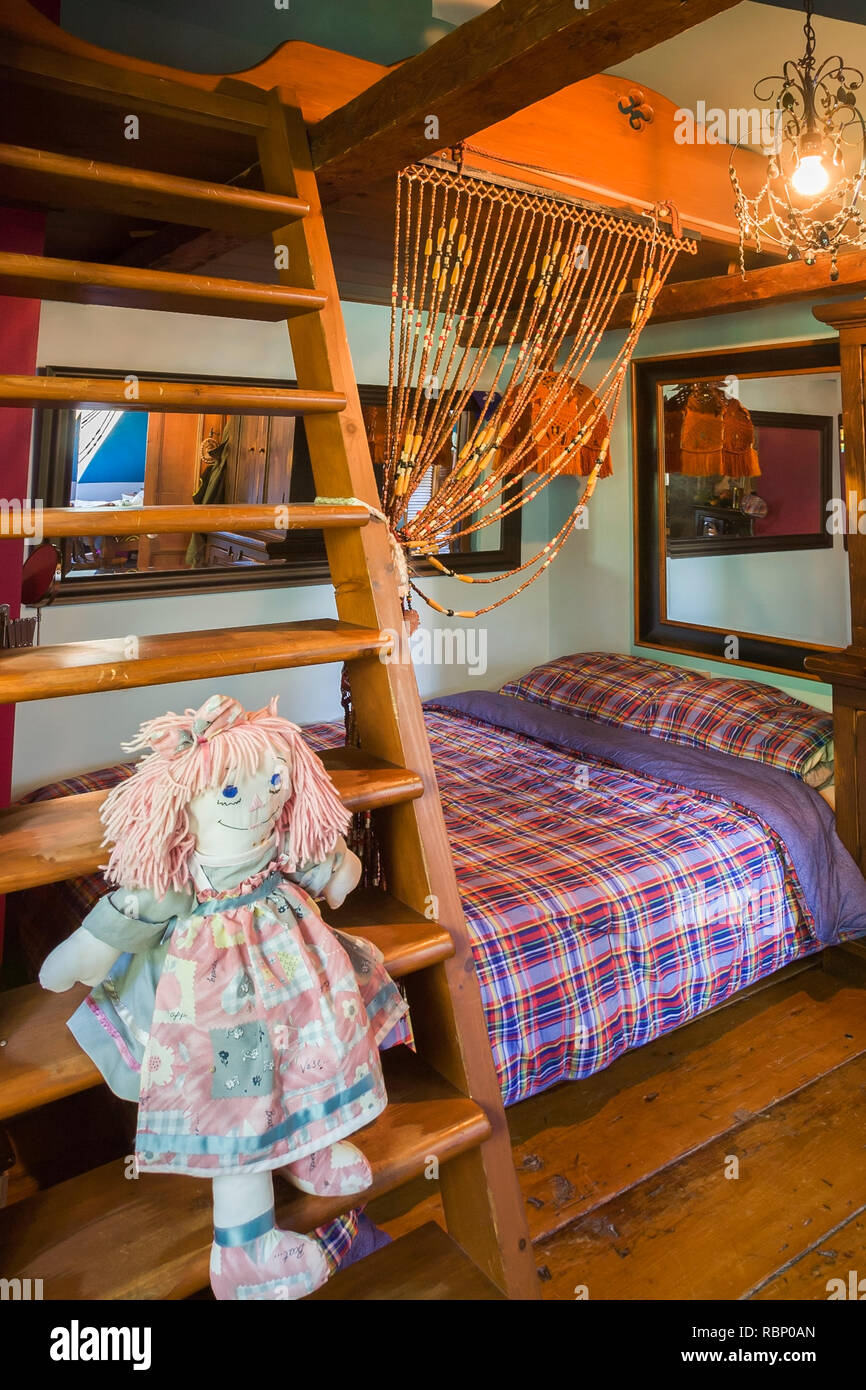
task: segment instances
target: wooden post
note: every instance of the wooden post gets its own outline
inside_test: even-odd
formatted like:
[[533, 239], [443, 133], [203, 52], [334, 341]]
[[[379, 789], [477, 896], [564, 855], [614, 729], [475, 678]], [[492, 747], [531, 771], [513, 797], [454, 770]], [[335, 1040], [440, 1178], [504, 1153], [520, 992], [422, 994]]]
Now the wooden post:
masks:
[[[455, 877], [414, 673], [411, 666], [372, 659], [354, 662], [349, 676], [363, 749], [421, 774], [424, 796], [383, 813], [382, 825], [389, 891], [416, 911], [432, 916], [451, 933], [455, 956], [406, 979], [417, 1050], [449, 1081], [485, 1109], [493, 1134], [485, 1144], [442, 1166], [440, 1180], [448, 1230], [478, 1266], [513, 1299], [538, 1298], [537, 1277], [467, 931]], [[305, 424], [317, 491], [322, 497], [356, 497], [378, 508], [379, 501], [305, 129], [292, 92], [277, 90], [269, 94], [270, 126], [259, 138], [261, 167], [268, 191], [301, 198], [311, 206], [309, 216], [274, 233], [274, 245], [288, 247], [288, 267], [280, 272], [282, 282], [325, 292], [328, 300], [323, 311], [288, 321], [298, 384], [340, 390], [349, 402], [343, 413], [308, 417]], [[402, 615], [387, 531], [380, 521], [352, 533], [325, 533], [340, 619], [401, 633]]]
[[836, 819], [838, 835], [866, 874], [866, 429], [864, 425], [864, 364], [866, 360], [866, 301], [819, 306], [812, 310], [815, 317], [839, 330], [845, 449], [845, 508], [848, 519], [848, 559], [852, 633], [851, 645], [844, 651], [807, 658], [806, 668], [832, 685], [835, 750]]

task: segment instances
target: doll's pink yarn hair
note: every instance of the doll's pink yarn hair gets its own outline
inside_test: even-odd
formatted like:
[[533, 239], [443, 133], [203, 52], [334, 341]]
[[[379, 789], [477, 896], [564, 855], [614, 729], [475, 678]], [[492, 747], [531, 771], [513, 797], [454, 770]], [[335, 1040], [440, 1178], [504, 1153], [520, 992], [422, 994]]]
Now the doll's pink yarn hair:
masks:
[[252, 774], [270, 753], [287, 759], [293, 788], [279, 822], [288, 871], [309, 862], [319, 862], [330, 854], [339, 835], [346, 830], [350, 818], [320, 760], [306, 745], [297, 726], [278, 716], [276, 697], [263, 709], [249, 713], [233, 698], [215, 696], [199, 709], [180, 714], [168, 713], [144, 723], [135, 738], [123, 747], [128, 751], [152, 748], [139, 762], [131, 775], [108, 794], [101, 813], [106, 835], [103, 843], [113, 845], [105, 874], [109, 883], [131, 888], [146, 888], [160, 898], [171, 888], [183, 892], [191, 882], [189, 863], [195, 847], [186, 809], [192, 797], [239, 774]]

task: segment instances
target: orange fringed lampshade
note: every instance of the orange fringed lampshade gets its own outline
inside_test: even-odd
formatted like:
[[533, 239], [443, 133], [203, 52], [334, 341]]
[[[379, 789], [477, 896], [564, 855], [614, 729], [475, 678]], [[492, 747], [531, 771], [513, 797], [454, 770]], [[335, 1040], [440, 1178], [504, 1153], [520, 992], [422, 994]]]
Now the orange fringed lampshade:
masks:
[[729, 397], [725, 403], [722, 415], [723, 432], [722, 441], [722, 473], [732, 476], [760, 476], [761, 471], [755, 443], [755, 430], [750, 414], [735, 397]]
[[[552, 371], [538, 375], [523, 417], [517, 426], [516, 435], [533, 434], [534, 444], [526, 457], [529, 469], [538, 473], [550, 472], [558, 455], [590, 420], [598, 409], [597, 396], [588, 388], [575, 379], [551, 418], [548, 414], [548, 398], [554, 383], [562, 381], [560, 375]], [[585, 477], [592, 472], [602, 451], [605, 457], [598, 476], [609, 477], [613, 471], [609, 450], [610, 426], [605, 412], [600, 410], [589, 437], [559, 473]]]
[[760, 467], [754, 441], [754, 427], [749, 413], [735, 397], [729, 397], [716, 385], [699, 382], [688, 392], [680, 391], [666, 403], [664, 412], [665, 468], [666, 472], [697, 476], [725, 475], [743, 477], [760, 475]]

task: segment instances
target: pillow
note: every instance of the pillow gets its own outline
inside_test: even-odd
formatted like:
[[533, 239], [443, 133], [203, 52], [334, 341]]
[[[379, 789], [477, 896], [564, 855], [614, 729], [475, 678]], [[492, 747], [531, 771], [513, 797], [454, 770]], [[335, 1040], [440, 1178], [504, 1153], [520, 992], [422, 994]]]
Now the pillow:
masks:
[[803, 780], [812, 787], [819, 790], [834, 782], [835, 768], [834, 761], [823, 761], [814, 765], [805, 773]]
[[565, 656], [539, 666], [502, 687], [500, 693], [529, 700], [604, 723], [644, 729], [647, 710], [654, 698], [678, 680], [682, 672], [652, 660], [609, 653], [588, 652]]
[[633, 728], [667, 741], [714, 750], [768, 763], [801, 778], [819, 763], [833, 760], [832, 717], [772, 687], [740, 679], [720, 678], [642, 658], [606, 653], [578, 653], [544, 664], [502, 687], [501, 693], [537, 702], [600, 722]]

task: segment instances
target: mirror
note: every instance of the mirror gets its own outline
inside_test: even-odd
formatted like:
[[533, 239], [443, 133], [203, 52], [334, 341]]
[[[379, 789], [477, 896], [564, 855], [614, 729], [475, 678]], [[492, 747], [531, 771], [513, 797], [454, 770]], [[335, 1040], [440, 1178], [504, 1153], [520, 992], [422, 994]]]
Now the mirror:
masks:
[[635, 523], [639, 573], [637, 641], [673, 650], [694, 651], [777, 670], [803, 670], [802, 661], [811, 650], [848, 645], [850, 629], [846, 540], [828, 524], [833, 498], [845, 497], [838, 343], [826, 341], [798, 346], [752, 349], [635, 363], [637, 502]]
[[[324, 581], [328, 576], [323, 537], [316, 531], [195, 534], [136, 536], [123, 531], [123, 511], [138, 506], [232, 503], [270, 504], [312, 502], [317, 496], [302, 417], [147, 412], [99, 407], [37, 411], [36, 494], [46, 505], [105, 511], [105, 524], [98, 535], [83, 535], [62, 541], [56, 594], [59, 602], [111, 596]], [[454, 570], [508, 569], [520, 562], [520, 512], [441, 550]], [[361, 385], [359, 394], [375, 467], [386, 424], [386, 387]], [[451, 448], [412, 501], [418, 509], [449, 473], [469, 420], [457, 420]], [[48, 373], [90, 376], [119, 375], [83, 369], [47, 368]], [[247, 385], [274, 384], [246, 380]]]

